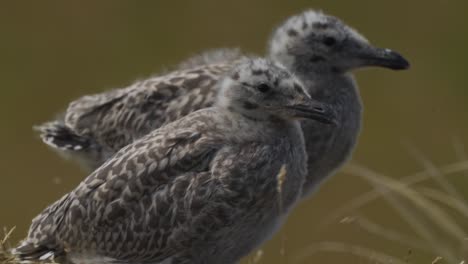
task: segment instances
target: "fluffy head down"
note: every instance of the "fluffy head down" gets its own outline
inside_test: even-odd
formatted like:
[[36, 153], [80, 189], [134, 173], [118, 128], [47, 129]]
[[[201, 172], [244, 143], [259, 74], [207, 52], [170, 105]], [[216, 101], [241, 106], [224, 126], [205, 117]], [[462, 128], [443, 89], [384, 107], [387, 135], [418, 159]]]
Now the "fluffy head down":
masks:
[[249, 58], [242, 61], [224, 78], [220, 82], [220, 87], [217, 104], [223, 107], [236, 111], [253, 118], [264, 119], [273, 116], [287, 119], [292, 118], [286, 112], [281, 110], [288, 106], [303, 103], [311, 100], [310, 96], [305, 90], [301, 82], [281, 65], [272, 61], [258, 58], [252, 59]]
[[361, 35], [355, 30], [345, 24], [337, 18], [323, 13], [320, 11], [308, 10], [287, 20], [279, 27], [275, 31], [271, 39], [269, 49], [269, 54], [273, 60], [277, 60], [292, 70], [296, 66], [299, 60], [304, 60], [315, 63], [326, 62], [330, 64], [338, 64], [349, 54], [351, 54], [353, 49], [357, 49], [362, 46], [367, 46], [368, 42], [366, 38]]

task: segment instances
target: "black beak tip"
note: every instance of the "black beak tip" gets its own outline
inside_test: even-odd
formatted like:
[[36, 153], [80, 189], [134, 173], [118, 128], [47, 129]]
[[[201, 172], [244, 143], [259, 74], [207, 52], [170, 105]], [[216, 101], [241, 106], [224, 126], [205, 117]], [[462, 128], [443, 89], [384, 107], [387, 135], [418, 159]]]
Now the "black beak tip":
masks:
[[395, 70], [405, 70], [410, 68], [410, 64], [409, 61], [400, 54], [394, 51], [389, 51], [389, 57], [391, 61], [392, 62], [388, 65], [390, 69]]
[[338, 121], [337, 121], [335, 113], [330, 109], [322, 107], [321, 106], [321, 111], [318, 112], [321, 114], [317, 119], [317, 121], [318, 121], [325, 124], [332, 125], [338, 125]]
[[395, 66], [391, 69], [396, 70], [406, 70], [410, 68], [410, 64], [408, 60], [401, 56], [395, 64]]
[[321, 105], [319, 106], [313, 107], [313, 112], [315, 112], [315, 119], [320, 122], [325, 124], [332, 125], [337, 125], [338, 123], [336, 119], [336, 115], [335, 115], [334, 111], [327, 106], [325, 105]]

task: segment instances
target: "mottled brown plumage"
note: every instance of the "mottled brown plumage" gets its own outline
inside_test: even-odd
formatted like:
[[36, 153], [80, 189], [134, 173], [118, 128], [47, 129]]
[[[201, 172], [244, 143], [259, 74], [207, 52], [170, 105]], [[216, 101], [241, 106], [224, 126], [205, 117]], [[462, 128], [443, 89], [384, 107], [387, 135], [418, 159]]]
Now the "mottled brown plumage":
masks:
[[[299, 197], [306, 172], [306, 156], [302, 134], [297, 118], [310, 118], [329, 123], [333, 122], [333, 111], [326, 106], [311, 99], [299, 81], [282, 67], [262, 59], [242, 61], [229, 75], [218, 82], [218, 95], [215, 106], [194, 112], [151, 132], [120, 150], [64, 197], [47, 208], [34, 219], [27, 238], [14, 252], [22, 260], [32, 260], [62, 257], [77, 263], [183, 263], [202, 264], [235, 263], [273, 234]], [[278, 193], [278, 174], [283, 166], [287, 169]]]
[[[335, 17], [311, 10], [289, 18], [275, 30], [270, 42], [268, 56], [282, 64], [301, 79], [307, 90], [314, 98], [332, 105], [337, 113], [339, 126], [329, 127], [311, 120], [302, 122], [307, 148], [309, 174], [303, 189], [303, 196], [307, 196], [324, 180], [340, 167], [350, 156], [356, 144], [361, 125], [362, 109], [358, 88], [350, 71], [367, 66], [376, 66], [394, 69], [403, 69], [409, 66], [407, 61], [397, 53], [390, 50], [375, 48], [364, 37]], [[237, 59], [243, 55], [236, 50], [219, 50], [194, 57], [181, 64], [181, 70], [140, 82], [128, 88], [108, 92], [89, 97], [84, 97], [71, 103], [64, 121], [56, 121], [40, 128], [43, 140], [59, 151], [85, 161], [88, 167], [93, 168], [101, 164], [121, 147], [165, 123], [201, 108], [211, 106], [214, 100], [215, 81], [226, 71], [232, 67]], [[172, 88], [162, 96], [157, 90], [166, 90], [168, 84]]]
[[86, 96], [70, 103], [63, 120], [54, 121], [40, 126], [41, 136], [44, 141], [65, 154], [69, 154], [78, 158], [88, 168], [93, 169], [104, 163], [107, 159], [121, 148], [162, 125], [184, 116], [198, 109], [204, 108], [212, 105], [216, 93], [215, 84], [220, 77], [232, 68], [232, 64], [212, 64], [199, 66], [189, 69], [175, 71], [162, 76], [158, 76], [138, 82], [126, 88], [114, 90], [99, 94]]

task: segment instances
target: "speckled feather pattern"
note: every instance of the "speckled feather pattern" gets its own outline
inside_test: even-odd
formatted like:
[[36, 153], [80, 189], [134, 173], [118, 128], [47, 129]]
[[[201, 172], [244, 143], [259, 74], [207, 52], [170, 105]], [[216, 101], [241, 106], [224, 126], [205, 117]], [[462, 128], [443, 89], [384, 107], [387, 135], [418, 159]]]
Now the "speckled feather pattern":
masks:
[[[251, 119], [229, 107], [213, 106], [192, 113], [149, 133], [123, 148], [79, 184], [75, 189], [47, 208], [33, 220], [28, 237], [15, 251], [24, 260], [52, 255], [56, 257], [65, 256], [76, 263], [91, 261], [95, 263], [234, 263], [272, 235], [299, 197], [306, 172], [306, 155], [302, 133], [298, 122], [267, 118], [263, 120]], [[277, 190], [277, 176], [282, 165], [286, 165], [287, 176], [280, 195]], [[298, 95], [301, 100], [305, 97]], [[269, 75], [269, 71], [262, 72]]]
[[[121, 147], [165, 123], [176, 119], [200, 108], [211, 106], [214, 100], [215, 82], [225, 72], [234, 65], [237, 59], [243, 57], [239, 50], [224, 49], [207, 52], [189, 59], [180, 64], [180, 70], [161, 76], [148, 79], [126, 88], [79, 99], [71, 103], [66, 115], [65, 123], [57, 120], [57, 131], [68, 131], [63, 137], [73, 139], [66, 142], [46, 129], [42, 130], [42, 139], [60, 152], [84, 163], [86, 167], [92, 169], [99, 166]], [[357, 87], [351, 74], [334, 71], [335, 66], [333, 60], [341, 56], [334, 51], [326, 53], [318, 42], [322, 38], [321, 34], [330, 34], [339, 39], [355, 39], [364, 46], [367, 40], [337, 18], [315, 11], [310, 10], [289, 18], [274, 31], [269, 48], [269, 56], [282, 64], [301, 79], [310, 95], [319, 100], [333, 105], [338, 113], [339, 125], [333, 128], [313, 121], [303, 121], [303, 128], [307, 146], [309, 174], [302, 193], [305, 198], [316, 189], [319, 184], [343, 164], [349, 157], [356, 143], [361, 124], [361, 103]], [[62, 146], [79, 146], [77, 152]], [[351, 51], [356, 46], [350, 46]], [[339, 59], [336, 64], [341, 64]], [[82, 145], [83, 140], [87, 145]]]
[[[224, 73], [232, 68], [230, 64], [212, 64], [195, 67], [189, 70], [178, 70], [163, 76], [159, 76], [138, 82], [126, 88], [113, 90], [102, 94], [85, 96], [71, 103], [68, 108], [63, 122], [56, 122], [52, 124], [55, 129], [50, 129], [50, 123], [46, 124], [40, 128], [43, 140], [54, 147], [64, 151], [72, 152], [77, 156], [84, 154], [80, 159], [85, 161], [85, 166], [92, 169], [98, 167], [121, 148], [162, 125], [175, 120], [192, 112], [212, 105], [216, 94], [215, 83]], [[60, 141], [60, 136], [65, 137], [68, 141]], [[56, 133], [57, 130], [67, 133]]]

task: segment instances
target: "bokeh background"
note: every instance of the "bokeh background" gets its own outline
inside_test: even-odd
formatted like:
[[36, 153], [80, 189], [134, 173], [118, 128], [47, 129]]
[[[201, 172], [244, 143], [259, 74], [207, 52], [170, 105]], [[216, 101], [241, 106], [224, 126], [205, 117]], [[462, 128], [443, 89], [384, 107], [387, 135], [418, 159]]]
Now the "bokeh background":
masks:
[[[136, 80], [161, 71], [196, 53], [210, 48], [239, 47], [246, 51], [264, 55], [267, 40], [275, 26], [288, 17], [309, 8], [316, 8], [337, 16], [356, 28], [376, 45], [398, 50], [412, 62], [410, 71], [397, 72], [381, 69], [369, 69], [356, 73], [365, 107], [364, 127], [352, 161], [395, 179], [423, 170], [431, 164], [436, 168], [464, 159], [464, 147], [468, 142], [468, 34], [467, 1], [447, 0], [407, 1], [403, 0], [381, 1], [366, 0], [344, 1], [274, 1], [270, 0], [244, 1], [145, 1], [101, 0], [97, 1], [0, 1], [0, 226], [17, 227], [11, 241], [17, 241], [25, 235], [31, 219], [47, 205], [71, 189], [87, 175], [74, 164], [63, 160], [40, 142], [31, 127], [58, 115], [71, 100], [83, 95], [125, 86]], [[409, 263], [429, 263], [439, 255], [437, 251], [414, 248], [405, 242], [390, 241], [382, 234], [369, 232], [356, 219], [356, 215], [364, 216], [373, 222], [407, 236], [418, 236], [406, 219], [381, 198], [343, 218], [330, 220], [326, 217], [355, 197], [371, 189], [371, 185], [361, 178], [341, 172], [330, 180], [309, 200], [299, 205], [279, 234], [262, 247], [262, 256], [259, 261], [249, 258], [244, 263], [375, 263], [355, 251], [366, 248], [397, 257]], [[443, 178], [467, 198], [468, 174], [458, 173]], [[326, 241], [343, 243], [354, 246], [341, 252], [338, 247], [331, 251], [313, 251], [318, 248], [326, 249]], [[433, 234], [434, 238], [454, 247], [462, 247], [442, 232]], [[455, 211], [449, 214], [457, 224], [467, 231], [467, 219]], [[425, 223], [443, 229], [428, 216], [420, 214]], [[296, 260], [305, 251], [309, 256]], [[426, 186], [439, 187], [429, 182]], [[423, 238], [418, 243], [425, 247]]]

